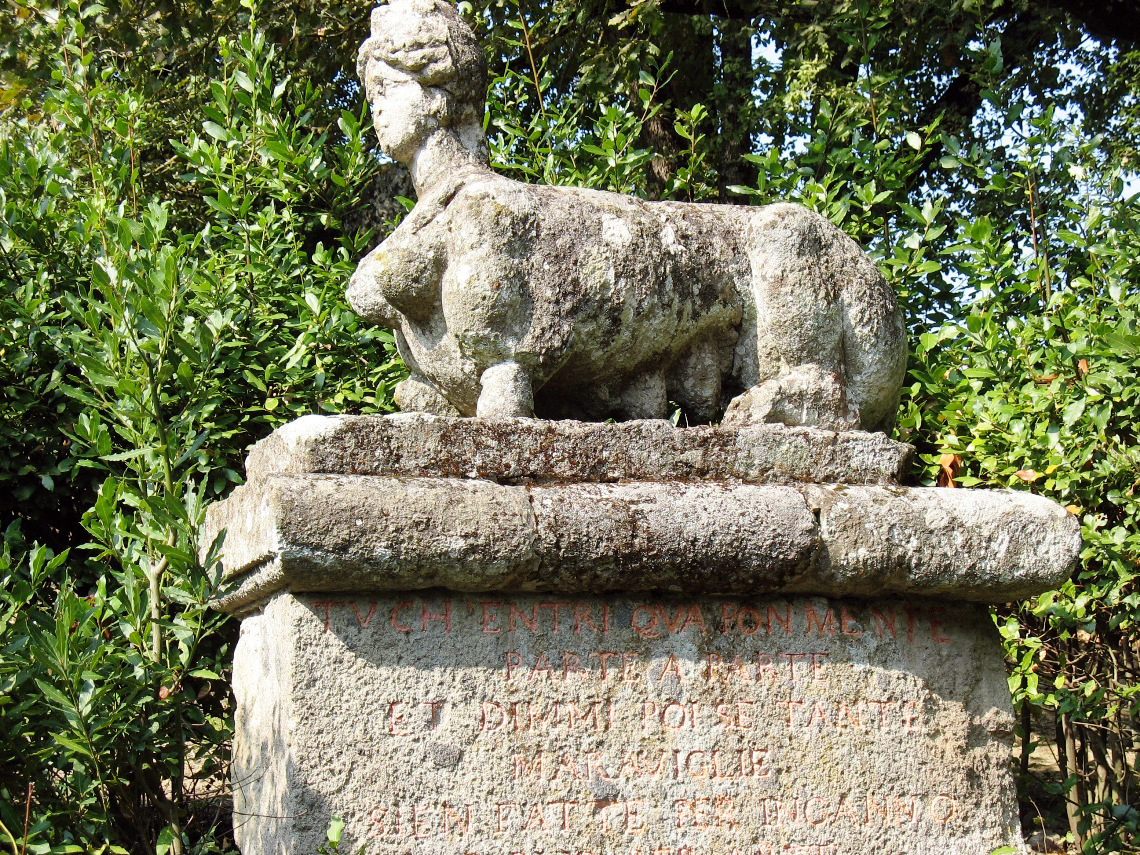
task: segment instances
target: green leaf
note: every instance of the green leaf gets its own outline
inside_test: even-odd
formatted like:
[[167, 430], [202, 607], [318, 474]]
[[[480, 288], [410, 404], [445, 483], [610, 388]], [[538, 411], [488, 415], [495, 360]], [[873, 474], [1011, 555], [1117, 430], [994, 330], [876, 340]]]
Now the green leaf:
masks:
[[50, 684], [36, 677], [35, 682], [42, 694], [58, 708], [62, 710], [69, 710], [73, 708], [72, 702], [56, 688]]
[[173, 845], [175, 837], [175, 833], [171, 827], [167, 826], [162, 829], [159, 834], [155, 850], [157, 855], [167, 855], [170, 851]]
[[90, 749], [85, 745], [74, 739], [60, 732], [53, 733], [53, 739], [60, 745], [74, 753], [90, 760], [96, 760]]
[[233, 79], [238, 86], [245, 91], [251, 94], [255, 93], [255, 87], [249, 76], [244, 71], [238, 70], [233, 73]]
[[1068, 427], [1078, 422], [1084, 413], [1086, 403], [1086, 399], [1082, 397], [1068, 404], [1065, 408], [1063, 414], [1063, 424]]
[[265, 142], [261, 150], [264, 155], [276, 160], [288, 162], [292, 162], [294, 158], [293, 152], [283, 143], [277, 140], [270, 140]]
[[101, 459], [107, 462], [120, 462], [133, 459], [154, 451], [154, 447], [143, 447], [101, 456]]
[[227, 142], [232, 138], [227, 130], [217, 123], [212, 121], [204, 121], [202, 126], [206, 133], [212, 137], [222, 142]]
[[1140, 335], [1135, 335], [1117, 331], [1105, 332], [1105, 340], [1108, 345], [1116, 351], [1131, 354], [1140, 353]]

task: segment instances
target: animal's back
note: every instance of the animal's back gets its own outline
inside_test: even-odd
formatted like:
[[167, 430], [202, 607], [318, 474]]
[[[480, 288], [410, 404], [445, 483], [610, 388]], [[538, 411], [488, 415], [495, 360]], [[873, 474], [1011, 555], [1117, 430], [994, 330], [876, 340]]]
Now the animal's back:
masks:
[[527, 185], [484, 171], [458, 179], [450, 191], [424, 200], [385, 244], [393, 258], [422, 246], [425, 256], [438, 256], [438, 268], [419, 261], [408, 272], [439, 269], [435, 275], [387, 276], [387, 288], [416, 279], [418, 316], [406, 313], [401, 325], [409, 360], [464, 413], [474, 408], [482, 373], [495, 366], [512, 365], [512, 377], [527, 376], [539, 414], [593, 418], [664, 415], [669, 399], [683, 403], [699, 420], [718, 418], [734, 395], [729, 419], [878, 427], [890, 420], [905, 358], [904, 333], [894, 294], [863, 250], [826, 220], [800, 206], [784, 204], [755, 207], [656, 202], [581, 188]]
[[[459, 292], [508, 295], [515, 309], [513, 322], [497, 324], [501, 341], [487, 343], [486, 357], [492, 360], [509, 349], [515, 359], [534, 365], [536, 384], [567, 394], [604, 385], [618, 386], [649, 369], [664, 370], [696, 339], [719, 336], [731, 352], [744, 303], [741, 287], [748, 279], [748, 264], [743, 245], [746, 208], [726, 208], [710, 217], [710, 206], [652, 203], [623, 195], [579, 188], [525, 185], [495, 175], [468, 184], [448, 206], [456, 231], [452, 259], [464, 259]], [[492, 319], [484, 312], [470, 327], [484, 329]], [[472, 298], [455, 293], [451, 302], [471, 304]], [[449, 301], [445, 284], [445, 312]]]

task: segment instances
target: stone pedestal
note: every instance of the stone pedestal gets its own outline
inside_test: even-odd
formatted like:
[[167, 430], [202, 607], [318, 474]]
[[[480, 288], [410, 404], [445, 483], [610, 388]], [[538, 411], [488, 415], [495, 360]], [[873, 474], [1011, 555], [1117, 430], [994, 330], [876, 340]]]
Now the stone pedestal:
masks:
[[238, 727], [233, 768], [237, 837], [245, 855], [314, 852], [334, 816], [345, 820], [345, 852], [406, 853], [693, 855], [703, 853], [847, 855], [1022, 852], [1009, 761], [1012, 721], [1000, 645], [984, 604], [1056, 586], [1076, 559], [1078, 526], [1060, 507], [1024, 493], [905, 489], [896, 483], [910, 450], [879, 435], [773, 428], [679, 430], [659, 421], [598, 425], [401, 417], [302, 419], [260, 444], [249, 457], [249, 483], [210, 514], [209, 530], [226, 529], [224, 607], [245, 614], [234, 671]]

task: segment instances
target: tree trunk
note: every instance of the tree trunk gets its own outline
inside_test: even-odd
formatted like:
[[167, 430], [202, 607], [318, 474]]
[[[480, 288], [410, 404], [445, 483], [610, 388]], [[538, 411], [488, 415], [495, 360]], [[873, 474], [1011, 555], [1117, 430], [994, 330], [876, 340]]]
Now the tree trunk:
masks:
[[642, 144], [658, 153], [650, 165], [648, 187], [651, 198], [660, 197], [675, 169], [677, 155], [689, 145], [674, 129], [676, 107], [689, 110], [696, 102], [712, 106], [711, 97], [714, 86], [715, 50], [712, 25], [709, 18], [697, 15], [665, 14], [666, 24], [657, 40], [663, 55], [673, 54], [666, 72], [667, 78], [657, 95], [664, 108], [645, 125]]
[[743, 155], [751, 152], [754, 108], [752, 93], [755, 77], [752, 61], [752, 28], [746, 21], [726, 19], [716, 23], [720, 63], [720, 79], [714, 89], [714, 106], [719, 125], [714, 151], [721, 201], [731, 201], [733, 197], [727, 190], [730, 185], [754, 186], [757, 179], [756, 166], [743, 159]]

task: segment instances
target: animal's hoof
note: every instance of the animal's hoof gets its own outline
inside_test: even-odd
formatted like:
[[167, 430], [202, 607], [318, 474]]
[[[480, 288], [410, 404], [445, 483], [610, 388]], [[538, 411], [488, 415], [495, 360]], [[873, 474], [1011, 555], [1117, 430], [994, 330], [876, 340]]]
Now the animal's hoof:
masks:
[[484, 371], [480, 378], [482, 390], [479, 396], [476, 409], [476, 416], [480, 418], [506, 418], [519, 417], [534, 418], [533, 386], [528, 372], [516, 362], [506, 362], [492, 366]]
[[730, 402], [723, 420], [726, 426], [739, 426], [751, 424], [780, 423], [791, 426], [813, 426], [837, 431], [861, 428], [858, 408], [849, 406], [841, 378], [836, 372], [823, 370], [817, 366], [799, 366], [790, 372], [750, 388]]
[[411, 377], [397, 384], [394, 391], [394, 400], [402, 412], [422, 412], [444, 416], [460, 416], [464, 415], [433, 387], [418, 379]]

